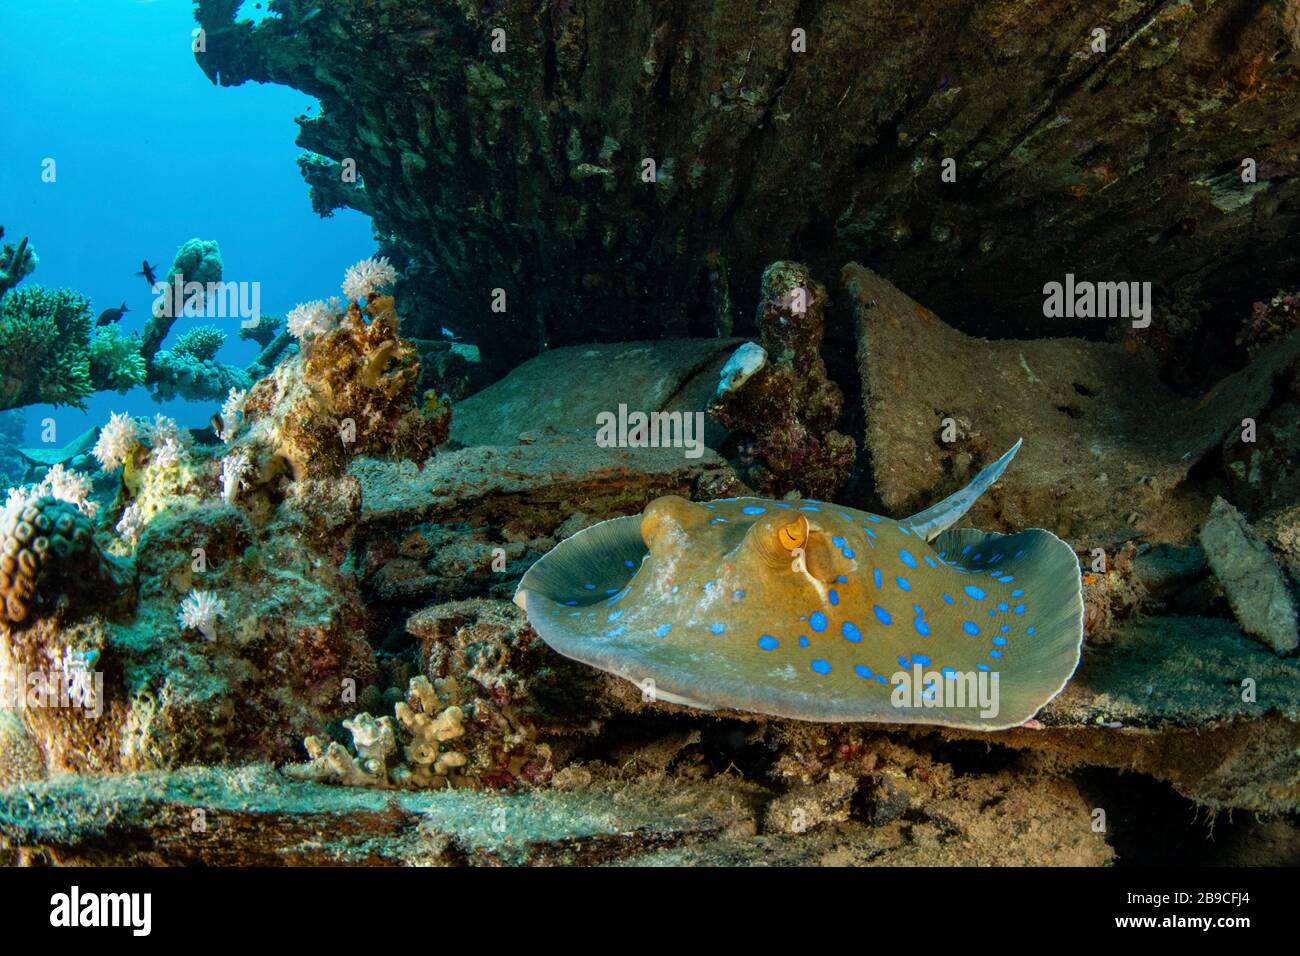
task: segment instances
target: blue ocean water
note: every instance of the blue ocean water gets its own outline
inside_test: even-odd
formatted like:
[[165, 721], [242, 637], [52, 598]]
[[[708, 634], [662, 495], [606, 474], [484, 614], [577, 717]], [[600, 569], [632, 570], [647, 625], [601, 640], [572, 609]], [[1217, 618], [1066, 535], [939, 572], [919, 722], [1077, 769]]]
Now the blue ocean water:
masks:
[[[316, 110], [314, 100], [288, 88], [253, 84], [222, 90], [209, 82], [191, 53], [192, 4], [187, 0], [0, 0], [0, 85], [7, 103], [0, 125], [0, 220], [8, 243], [27, 235], [40, 263], [24, 283], [72, 289], [90, 298], [94, 315], [125, 301], [130, 310], [119, 325], [125, 333], [141, 329], [155, 297], [138, 272], [145, 257], [164, 275], [179, 244], [196, 237], [219, 242], [228, 282], [260, 282], [262, 313], [281, 315], [299, 302], [336, 295], [344, 268], [376, 251], [369, 218], [346, 209], [325, 220], [313, 213], [296, 162], [294, 116]], [[126, 394], [98, 393], [86, 399], [87, 409], [27, 407], [26, 444], [39, 443], [42, 419], [53, 417], [60, 445], [119, 410], [144, 415], [160, 410], [188, 426], [202, 427], [216, 409], [212, 404], [177, 401], [157, 404], [142, 387]], [[238, 339], [239, 318], [181, 318], [175, 323], [165, 347], [194, 325], [214, 323], [228, 333], [217, 359], [243, 365], [257, 356], [257, 344]], [[55, 182], [42, 181], [43, 162], [54, 159]]]

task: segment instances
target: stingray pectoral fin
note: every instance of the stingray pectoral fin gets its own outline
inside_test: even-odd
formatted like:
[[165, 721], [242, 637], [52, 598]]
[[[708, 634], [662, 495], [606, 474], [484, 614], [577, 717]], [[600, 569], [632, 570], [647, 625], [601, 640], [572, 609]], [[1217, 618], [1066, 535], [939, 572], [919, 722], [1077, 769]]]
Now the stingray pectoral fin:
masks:
[[980, 644], [988, 634], [998, 634], [998, 622], [1009, 622], [1009, 635], [996, 650], [999, 657], [985, 656], [983, 660], [999, 673], [997, 716], [956, 720], [953, 724], [989, 730], [1009, 729], [1030, 719], [1065, 687], [1079, 664], [1083, 635], [1083, 607], [1081, 574], [1077, 556], [1069, 545], [1046, 530], [1033, 529], [1006, 536], [967, 528], [945, 531], [933, 545], [942, 554], [963, 559], [971, 569], [987, 566], [991, 551], [1007, 558], [992, 565], [992, 573], [962, 574], [977, 589], [997, 589], [1005, 599], [1008, 611], [988, 620], [981, 618], [982, 635], [971, 640]]
[[1011, 448], [995, 461], [983, 469], [967, 486], [932, 506], [900, 522], [904, 526], [925, 540], [931, 541], [958, 521], [970, 508], [979, 497], [1000, 478], [1024, 442], [1020, 438]]
[[534, 592], [560, 605], [572, 600], [583, 606], [608, 598], [611, 589], [618, 590], [626, 586], [648, 551], [641, 534], [641, 515], [636, 515], [602, 521], [564, 540], [531, 567], [521, 580], [516, 593], [516, 604], [526, 592]]

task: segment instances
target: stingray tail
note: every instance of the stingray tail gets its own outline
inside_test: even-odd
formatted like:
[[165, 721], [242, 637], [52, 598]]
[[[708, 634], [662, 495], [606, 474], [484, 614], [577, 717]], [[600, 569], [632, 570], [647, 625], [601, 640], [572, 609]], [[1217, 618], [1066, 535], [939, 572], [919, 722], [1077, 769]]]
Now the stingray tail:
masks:
[[931, 541], [958, 521], [972, 506], [977, 499], [1000, 478], [1023, 443], [1023, 439], [1019, 439], [1010, 449], [995, 461], [986, 467], [964, 488], [934, 505], [900, 522], [905, 527], [927, 541]]

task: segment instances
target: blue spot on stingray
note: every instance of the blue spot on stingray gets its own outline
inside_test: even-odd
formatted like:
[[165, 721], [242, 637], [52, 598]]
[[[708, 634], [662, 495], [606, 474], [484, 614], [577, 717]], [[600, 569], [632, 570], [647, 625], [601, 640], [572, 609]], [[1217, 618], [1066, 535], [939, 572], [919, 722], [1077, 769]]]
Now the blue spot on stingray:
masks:
[[623, 563], [624, 563], [625, 567], [629, 568], [634, 567], [635, 563], [632, 559], [625, 559]]
[[1018, 615], [1025, 613], [1026, 607], [1023, 603], [1015, 606], [1014, 613]]
[[617, 637], [624, 633], [626, 629], [624, 626], [619, 626], [606, 632], [605, 636], [610, 638]]
[[1009, 632], [1009, 626], [1004, 624], [999, 629], [1000, 632], [1004, 634]]
[[1026, 634], [1030, 635], [1034, 634], [1036, 630], [1036, 627], [1032, 626], [1027, 629]]
[[857, 625], [850, 621], [844, 621], [841, 627], [842, 636], [847, 640], [854, 643], [860, 642], [862, 638], [861, 633]]
[[578, 602], [575, 600], [564, 601], [564, 606], [575, 606]]
[[873, 514], [867, 514], [866, 520], [876, 523], [880, 523], [883, 519], [881, 517]]
[[909, 529], [905, 526], [900, 523], [897, 527], [900, 532], [905, 535], [910, 535], [911, 533]]
[[842, 551], [842, 555], [847, 559], [853, 559], [856, 557], [856, 553], [852, 549], [844, 548]]
[[610, 613], [607, 617], [607, 621], [613, 621], [617, 619], [622, 616], [623, 612], [622, 610], [618, 610]]
[[973, 555], [971, 560], [976, 562], [980, 560], [982, 556], [982, 552], [978, 552]]
[[995, 617], [997, 613], [996, 609], [989, 609], [987, 614], [991, 617]]
[[879, 605], [874, 605], [873, 608], [875, 615], [881, 624], [888, 625], [892, 624], [892, 618], [888, 611]]
[[607, 595], [612, 595], [617, 594], [619, 589], [613, 588], [608, 588], [603, 592]]
[[937, 565], [934, 559], [929, 555], [925, 555], [923, 559], [927, 565], [933, 569], [937, 569]]
[[995, 578], [1002, 583], [1010, 583], [1014, 581], [1014, 577], [1007, 575]]
[[803, 506], [797, 509], [801, 511], [814, 512], [820, 512], [820, 508], [813, 506]]
[[967, 595], [976, 600], [983, 600], [986, 596], [986, 592], [979, 588], [973, 585], [966, 585], [963, 589]]
[[738, 600], [742, 599], [746, 596], [746, 592], [742, 589], [735, 589], [732, 596], [734, 600]]
[[912, 568], [916, 568], [916, 559], [905, 549], [900, 549], [899, 554], [900, 558], [907, 567]]
[[877, 536], [873, 530], [869, 528], [864, 528], [864, 532], [870, 539], [875, 540]]
[[981, 663], [976, 665], [978, 669], [985, 672], [989, 672], [991, 670], [989, 666], [985, 664]]
[[584, 590], [593, 591], [596, 589], [596, 585], [593, 583], [585, 583], [583, 586]]
[[1022, 589], [1018, 589], [1011, 592], [1011, 597], [1015, 598], [1024, 595], [1025, 591]]
[[874, 675], [870, 668], [864, 665], [859, 664], [854, 666], [854, 671], [859, 677], [870, 680]]
[[787, 503], [781, 502], [773, 502], [772, 506], [784, 509], [788, 509], [792, 506]]
[[931, 629], [927, 622], [921, 617], [917, 617], [914, 621], [914, 626], [917, 632], [923, 636], [929, 636], [931, 632]]
[[992, 643], [999, 646], [1004, 646], [1007, 642], [1007, 638], [1000, 636], [996, 636], [992, 639]]
[[997, 610], [1004, 612], [1009, 609], [1009, 605], [1003, 602], [997, 603]]
[[839, 595], [835, 589], [830, 589], [828, 593], [828, 598], [831, 605], [836, 607], [839, 603]]
[[941, 674], [947, 678], [955, 678], [957, 675], [957, 671], [950, 666], [948, 666], [941, 669]]
[[832, 668], [831, 664], [823, 659], [815, 659], [810, 662], [810, 667], [815, 673], [823, 675], [831, 673]]
[[759, 506], [754, 506], [746, 506], [741, 509], [743, 514], [750, 515], [756, 515], [765, 513], [766, 509]]
[[825, 613], [818, 611], [812, 614], [809, 619], [809, 624], [812, 629], [817, 632], [821, 632], [825, 630], [827, 625], [827, 619]]
[[905, 578], [901, 576], [896, 576], [896, 582], [903, 591], [910, 591], [910, 582]]
[[843, 575], [835, 577], [835, 581], [838, 583], [847, 583], [848, 579]]
[[709, 520], [709, 524], [726, 523], [727, 519], [720, 517], [714, 517]]
[[878, 567], [873, 570], [873, 579], [875, 586], [879, 589], [883, 587], [883, 580], [881, 571]]
[[964, 631], [968, 634], [974, 636], [979, 634], [980, 632], [978, 625], [971, 621], [965, 621], [962, 626]]
[[995, 658], [999, 658], [1003, 655], [1001, 650], [992, 650], [989, 654], [990, 657]]
[[954, 604], [954, 598], [949, 594], [945, 592], [942, 596], [945, 603], [950, 605]]
[[671, 588], [671, 594], [676, 594], [679, 590], [679, 586], [675, 585]]
[[655, 635], [661, 638], [666, 636], [672, 630], [672, 624], [665, 623], [658, 626], [655, 631]]
[[[927, 656], [923, 654], [913, 654], [912, 659], [915, 663], [919, 663], [923, 667], [928, 666], [932, 663], [931, 659]], [[932, 679], [931, 683], [933, 683]]]
[[757, 646], [761, 649], [768, 651], [774, 650], [779, 647], [779, 641], [774, 637], [770, 635], [762, 635], [757, 642]]
[[900, 666], [904, 668], [910, 669], [911, 663], [907, 657], [900, 655], [897, 659]]
[[966, 554], [972, 550], [972, 546], [968, 545], [962, 549], [961, 554]]
[[846, 540], [841, 536], [832, 536], [832, 542], [833, 546], [840, 549], [844, 548], [846, 545]]
[[810, 641], [808, 637], [804, 635], [799, 636], [799, 645], [802, 647], [806, 647], [810, 645]]
[[716, 635], [719, 635], [724, 633], [726, 629], [725, 624], [718, 622], [716, 622], [709, 625], [710, 632]]

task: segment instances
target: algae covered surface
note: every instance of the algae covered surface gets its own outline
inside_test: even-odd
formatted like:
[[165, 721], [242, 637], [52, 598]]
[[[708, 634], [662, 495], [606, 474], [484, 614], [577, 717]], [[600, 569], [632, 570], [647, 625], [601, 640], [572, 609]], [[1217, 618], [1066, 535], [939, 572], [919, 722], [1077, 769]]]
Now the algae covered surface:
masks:
[[[103, 258], [130, 294], [69, 264], [78, 223], [48, 204], [0, 235], [0, 820], [0, 864], [113, 866], [1122, 866], [1169, 863], [1278, 866], [1300, 864], [1300, 265], [1293, 251], [1300, 172], [1300, 11], [1294, 3], [1114, 4], [771, 2], [276, 0], [260, 5], [201, 0], [185, 13], [185, 76], [223, 104], [267, 84], [300, 100], [296, 148], [257, 201], [269, 218], [239, 228], [216, 213], [239, 203], [237, 177], [207, 181], [186, 233], [128, 232]], [[309, 228], [363, 228], [359, 245], [290, 246]], [[249, 137], [293, 119], [281, 102], [271, 119], [244, 106]], [[154, 173], [201, 161], [179, 143]]]

